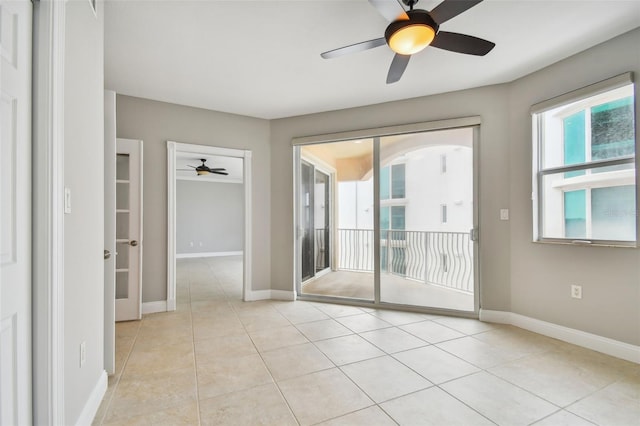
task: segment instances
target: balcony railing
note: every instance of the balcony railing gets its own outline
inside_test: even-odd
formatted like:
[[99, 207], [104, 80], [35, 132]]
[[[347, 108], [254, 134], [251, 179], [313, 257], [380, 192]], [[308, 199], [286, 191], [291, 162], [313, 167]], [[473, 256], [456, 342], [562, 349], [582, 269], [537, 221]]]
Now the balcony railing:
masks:
[[[455, 289], [467, 293], [473, 293], [473, 243], [468, 233], [450, 232], [390, 231], [381, 231], [381, 271], [429, 284]], [[337, 247], [338, 259], [338, 269], [342, 270], [374, 272], [374, 237], [373, 230], [351, 229], [338, 229]]]

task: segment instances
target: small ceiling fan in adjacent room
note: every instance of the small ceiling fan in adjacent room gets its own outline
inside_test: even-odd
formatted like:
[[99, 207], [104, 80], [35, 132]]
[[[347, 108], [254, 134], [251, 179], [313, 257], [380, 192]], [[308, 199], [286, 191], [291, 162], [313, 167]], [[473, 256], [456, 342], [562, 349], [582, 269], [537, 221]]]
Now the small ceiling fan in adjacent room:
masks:
[[186, 165], [193, 169], [177, 169], [183, 171], [189, 171], [194, 170], [199, 175], [217, 174], [220, 175], [229, 175], [225, 168], [211, 168], [206, 165], [206, 159], [199, 159], [203, 163], [198, 166]]
[[394, 83], [400, 80], [407, 66], [412, 55], [430, 46], [454, 52], [479, 56], [483, 56], [490, 52], [496, 45], [492, 42], [469, 35], [439, 30], [440, 25], [464, 12], [483, 0], [444, 0], [431, 11], [413, 8], [419, 0], [400, 0], [410, 8], [407, 12], [398, 0], [369, 0], [370, 4], [376, 8], [380, 14], [390, 22], [383, 37], [354, 44], [322, 53], [322, 57], [327, 59], [375, 48], [386, 44], [396, 53], [390, 66], [387, 77], [387, 84]]

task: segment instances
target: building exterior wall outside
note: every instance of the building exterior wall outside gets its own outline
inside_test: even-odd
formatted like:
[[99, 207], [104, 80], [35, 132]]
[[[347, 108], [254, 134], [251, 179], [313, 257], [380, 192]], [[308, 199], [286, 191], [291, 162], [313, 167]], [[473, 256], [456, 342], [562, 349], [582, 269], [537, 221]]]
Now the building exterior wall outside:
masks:
[[[412, 151], [392, 160], [387, 167], [393, 164], [405, 164], [405, 198], [381, 200], [381, 206], [405, 206], [405, 230], [422, 231], [469, 232], [473, 225], [473, 183], [472, 150], [467, 143], [459, 146], [433, 146]], [[373, 229], [373, 177], [363, 181], [338, 182], [338, 229]], [[447, 222], [443, 223], [441, 213], [441, 205], [447, 205]], [[442, 156], [446, 156], [446, 171], [442, 173], [441, 166]]]

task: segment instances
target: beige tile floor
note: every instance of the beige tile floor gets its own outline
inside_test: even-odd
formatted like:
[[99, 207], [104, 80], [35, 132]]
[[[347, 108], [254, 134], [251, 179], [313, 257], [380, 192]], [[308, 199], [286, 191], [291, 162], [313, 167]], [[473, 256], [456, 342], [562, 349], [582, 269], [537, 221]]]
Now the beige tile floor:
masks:
[[270, 301], [241, 302], [241, 262], [240, 258], [185, 259], [178, 264], [178, 308], [176, 312], [147, 315], [141, 321], [117, 323], [117, 373], [109, 378], [109, 387], [93, 424], [100, 425], [395, 425], [597, 425], [640, 426], [640, 366], [513, 327], [483, 323], [473, 320], [318, 303]]

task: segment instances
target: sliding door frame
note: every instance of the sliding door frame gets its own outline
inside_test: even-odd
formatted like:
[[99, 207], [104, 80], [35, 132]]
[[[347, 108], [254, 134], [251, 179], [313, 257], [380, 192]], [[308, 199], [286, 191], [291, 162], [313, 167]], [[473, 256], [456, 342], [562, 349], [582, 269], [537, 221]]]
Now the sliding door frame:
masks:
[[[302, 137], [292, 139], [294, 177], [293, 181], [294, 217], [294, 287], [297, 299], [316, 301], [329, 301], [333, 303], [430, 313], [451, 314], [464, 317], [478, 318], [480, 307], [480, 273], [478, 228], [479, 222], [479, 151], [481, 118], [477, 116], [367, 129]], [[380, 241], [380, 183], [378, 178], [380, 170], [380, 138], [388, 136], [453, 129], [458, 128], [473, 128], [473, 218], [474, 290], [474, 311], [467, 311], [390, 303], [381, 301], [380, 278], [380, 243], [374, 244], [374, 301], [341, 297], [301, 294], [301, 270], [299, 213], [301, 200], [299, 195], [301, 146], [364, 139], [373, 139], [374, 227], [374, 241]]]

